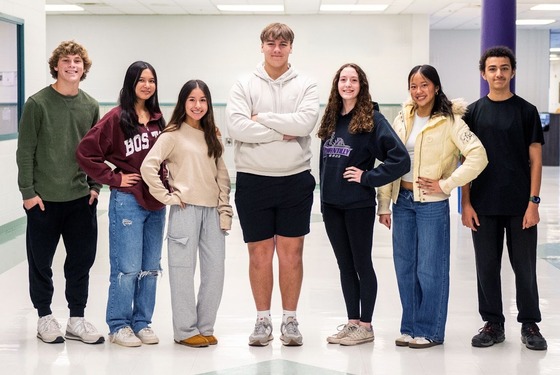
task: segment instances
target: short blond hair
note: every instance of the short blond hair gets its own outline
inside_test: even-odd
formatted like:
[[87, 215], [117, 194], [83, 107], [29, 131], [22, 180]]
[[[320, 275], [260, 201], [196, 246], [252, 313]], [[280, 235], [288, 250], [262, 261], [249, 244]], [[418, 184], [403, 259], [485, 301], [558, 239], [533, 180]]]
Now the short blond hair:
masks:
[[271, 23], [262, 30], [260, 37], [261, 42], [263, 43], [268, 40], [272, 39], [273, 40], [282, 39], [292, 44], [294, 39], [294, 33], [289, 26], [281, 23]]
[[86, 78], [87, 74], [91, 68], [92, 62], [89, 57], [87, 50], [80, 44], [72, 40], [70, 41], [65, 41], [61, 42], [59, 46], [53, 51], [49, 61], [48, 60], [51, 76], [55, 79], [57, 79], [58, 73], [55, 69], [57, 66], [60, 59], [65, 56], [72, 55], [79, 55], [83, 61], [84, 67], [84, 71], [82, 76], [80, 80], [82, 81]]

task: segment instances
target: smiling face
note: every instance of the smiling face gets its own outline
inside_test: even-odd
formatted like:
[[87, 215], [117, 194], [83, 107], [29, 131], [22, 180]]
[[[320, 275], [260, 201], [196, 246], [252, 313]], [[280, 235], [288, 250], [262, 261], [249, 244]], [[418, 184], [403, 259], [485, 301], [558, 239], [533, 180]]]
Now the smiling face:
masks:
[[265, 69], [270, 76], [274, 79], [278, 78], [282, 74], [287, 71], [289, 66], [288, 61], [289, 56], [292, 51], [292, 44], [282, 38], [277, 39], [268, 39], [261, 44], [261, 49], [265, 59]]
[[60, 57], [54, 69], [57, 73], [57, 80], [70, 84], [79, 84], [80, 81], [84, 72], [84, 63], [80, 55], [65, 55]]
[[510, 82], [516, 72], [513, 70], [509, 57], [488, 57], [485, 63], [485, 67], [484, 72], [481, 73], [484, 80], [488, 82], [490, 92], [509, 92], [510, 88]]
[[137, 101], [145, 101], [152, 97], [153, 94], [155, 93], [156, 87], [155, 77], [154, 76], [150, 69], [144, 69], [139, 77], [135, 87], [135, 93]]
[[360, 83], [359, 76], [355, 68], [348, 66], [343, 69], [340, 73], [338, 81], [338, 91], [342, 99], [346, 106], [353, 107], [357, 101], [357, 98], [360, 91]]
[[439, 88], [435, 86], [433, 82], [429, 80], [420, 73], [416, 72], [410, 79], [409, 86], [409, 90], [412, 100], [416, 103], [419, 116], [429, 116], [434, 105], [436, 95]]
[[196, 87], [191, 91], [187, 97], [185, 104], [186, 114], [186, 123], [195, 128], [200, 129], [200, 120], [205, 116], [208, 111], [208, 104], [207, 99], [203, 91], [198, 87]]

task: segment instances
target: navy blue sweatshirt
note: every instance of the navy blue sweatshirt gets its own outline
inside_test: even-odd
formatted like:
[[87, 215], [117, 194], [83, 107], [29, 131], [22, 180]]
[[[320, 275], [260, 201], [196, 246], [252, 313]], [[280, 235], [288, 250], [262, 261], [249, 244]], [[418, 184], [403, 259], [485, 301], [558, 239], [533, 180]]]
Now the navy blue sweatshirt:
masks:
[[[362, 208], [376, 205], [375, 194], [375, 188], [389, 183], [400, 177], [410, 170], [410, 158], [405, 147], [383, 115], [379, 111], [374, 111], [373, 121], [374, 125], [372, 132], [364, 133], [350, 134], [348, 130], [354, 111], [338, 117], [335, 133], [328, 139], [321, 142], [320, 165], [321, 204], [331, 205], [340, 208]], [[350, 182], [342, 176], [345, 169], [354, 166], [364, 171], [360, 183]], [[375, 167], [376, 158], [380, 163]]]

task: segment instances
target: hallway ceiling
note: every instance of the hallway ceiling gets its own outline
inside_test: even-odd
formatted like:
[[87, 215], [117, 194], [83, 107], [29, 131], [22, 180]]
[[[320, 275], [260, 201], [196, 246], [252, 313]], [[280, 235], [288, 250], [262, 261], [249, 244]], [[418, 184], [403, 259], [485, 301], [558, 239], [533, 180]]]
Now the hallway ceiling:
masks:
[[[386, 15], [409, 14], [428, 14], [430, 18], [431, 29], [479, 29], [481, 22], [481, 0], [461, 1], [437, 0], [46, 0], [46, 4], [74, 4], [85, 8], [84, 12], [51, 12], [47, 14], [125, 15], [217, 15], [250, 14], [312, 15], [321, 14], [382, 14]], [[560, 4], [560, 0], [519, 0], [517, 4], [517, 19], [556, 19], [554, 23], [542, 26], [518, 26], [522, 28], [545, 29], [560, 29], [560, 11], [534, 11], [529, 8], [539, 4]], [[357, 13], [353, 12], [319, 12], [320, 4], [389, 4], [388, 8], [382, 12]], [[219, 11], [216, 5], [231, 5], [233, 4], [270, 5], [284, 4], [284, 12], [276, 13], [260, 13], [251, 12], [241, 13]]]

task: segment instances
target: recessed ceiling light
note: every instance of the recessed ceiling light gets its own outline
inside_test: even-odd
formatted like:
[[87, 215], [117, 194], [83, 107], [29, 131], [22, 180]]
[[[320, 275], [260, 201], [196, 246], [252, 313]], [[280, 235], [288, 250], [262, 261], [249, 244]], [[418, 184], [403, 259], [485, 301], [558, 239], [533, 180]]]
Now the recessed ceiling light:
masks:
[[281, 4], [279, 5], [216, 5], [218, 9], [222, 11], [241, 12], [283, 12], [285, 7]]
[[45, 11], [48, 12], [65, 12], [84, 11], [84, 8], [81, 7], [76, 5], [68, 4], [46, 4], [45, 7]]
[[540, 4], [529, 8], [532, 10], [538, 11], [536, 10], [545, 11], [556, 11], [560, 10], [560, 4]]
[[515, 25], [547, 25], [556, 22], [556, 20], [550, 19], [525, 19], [521, 20], [517, 20]]
[[350, 11], [350, 12], [354, 11], [359, 12], [381, 12], [385, 10], [388, 6], [387, 4], [322, 4], [320, 7], [320, 11], [331, 12], [346, 12]]

